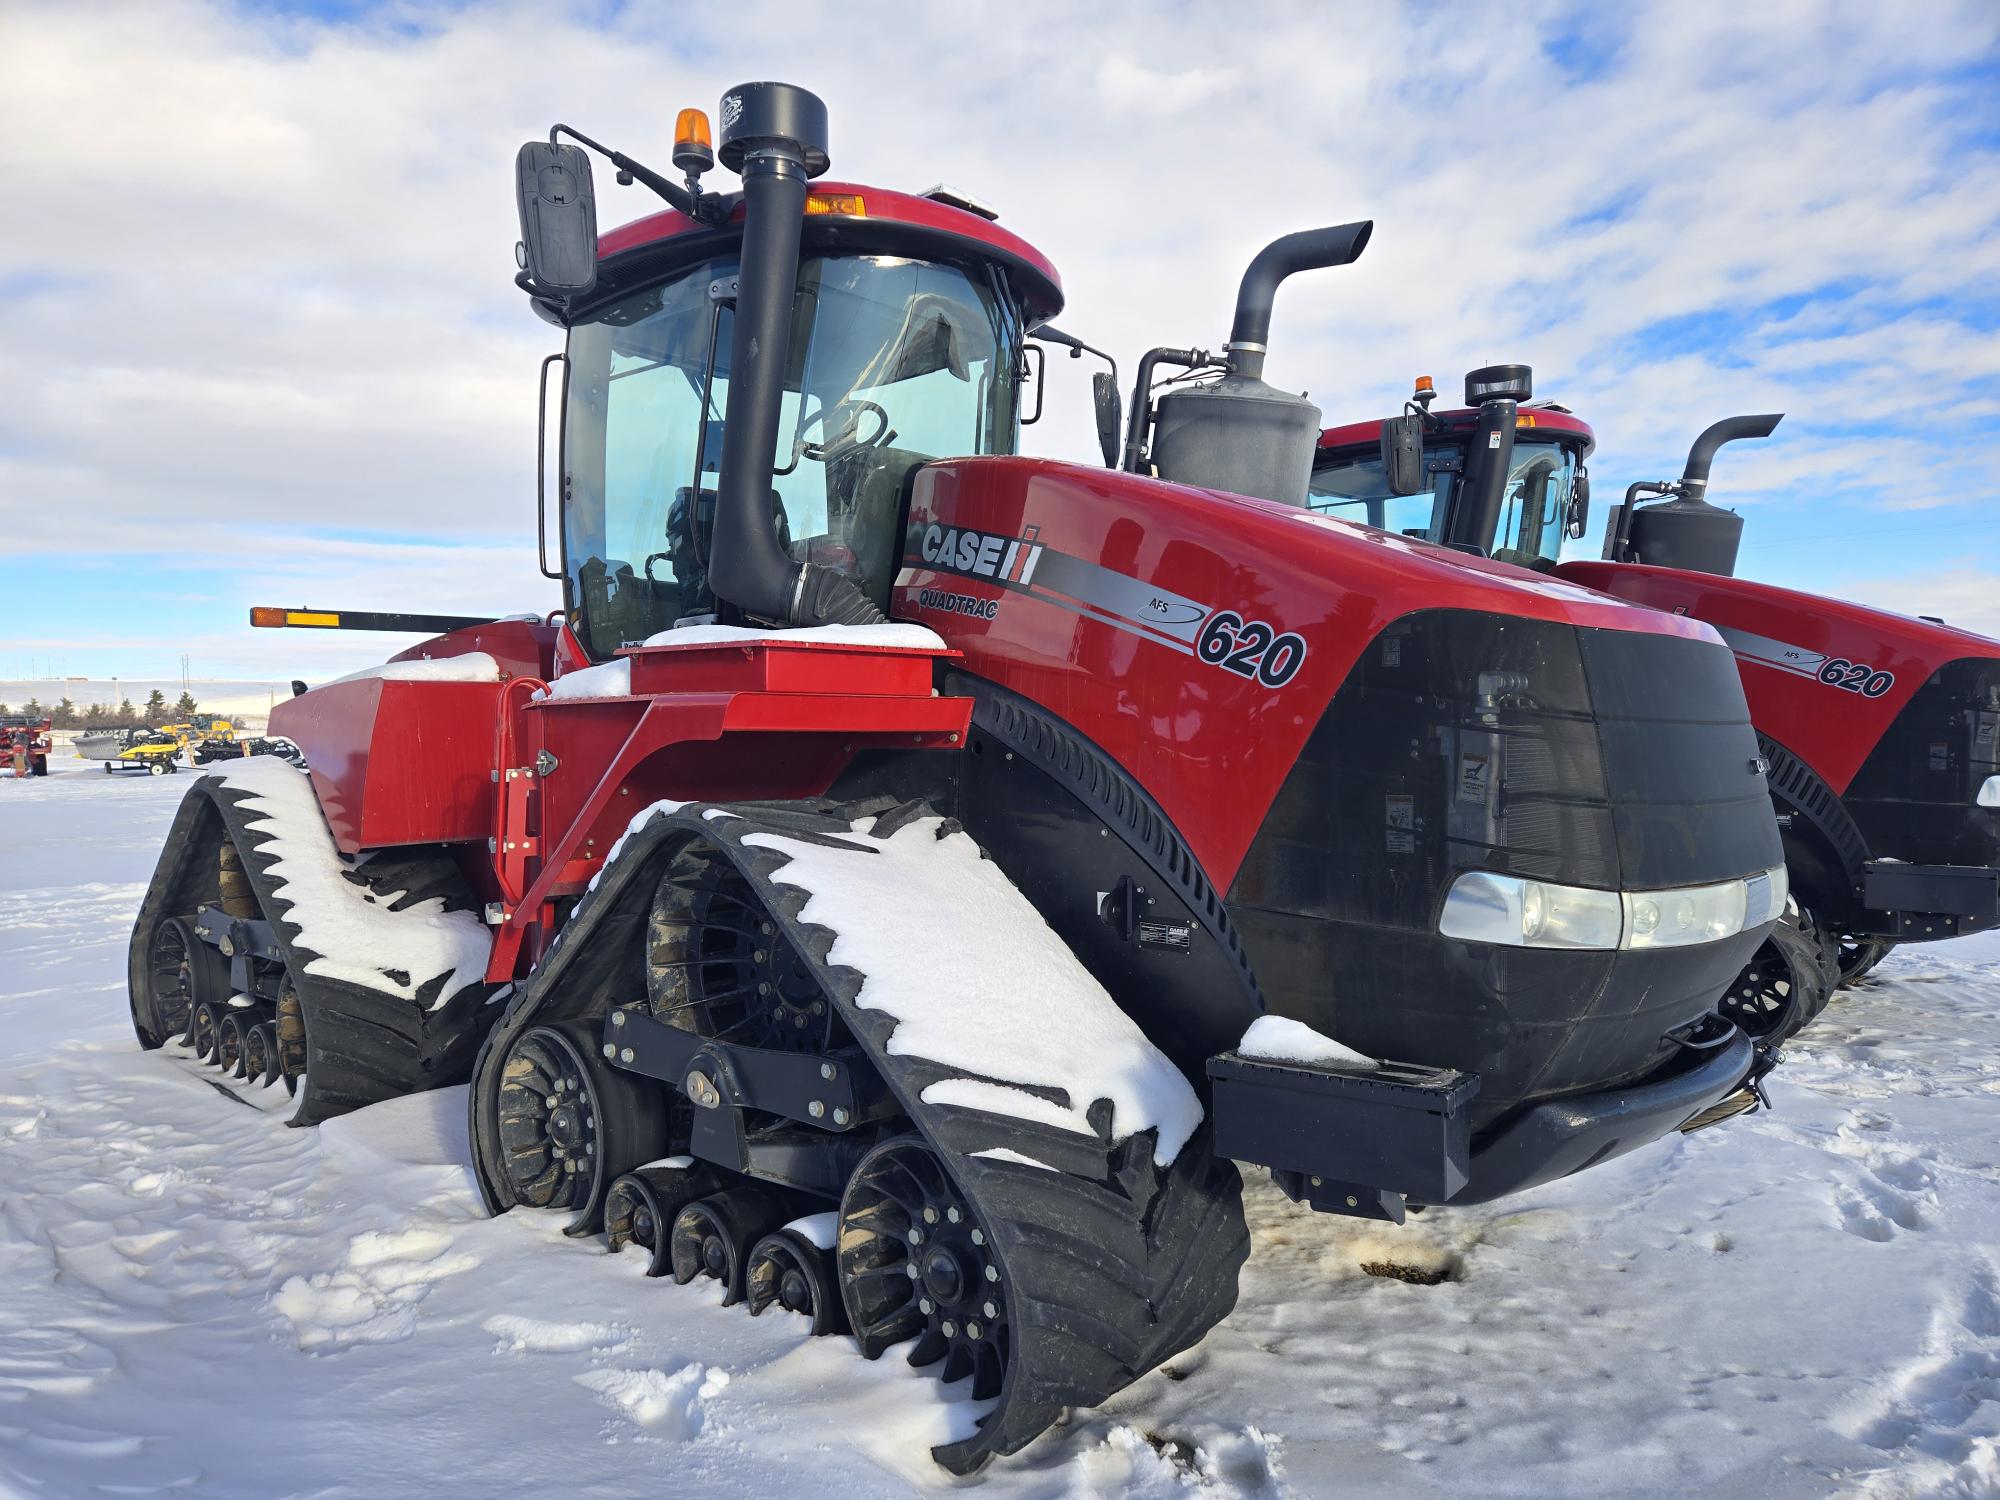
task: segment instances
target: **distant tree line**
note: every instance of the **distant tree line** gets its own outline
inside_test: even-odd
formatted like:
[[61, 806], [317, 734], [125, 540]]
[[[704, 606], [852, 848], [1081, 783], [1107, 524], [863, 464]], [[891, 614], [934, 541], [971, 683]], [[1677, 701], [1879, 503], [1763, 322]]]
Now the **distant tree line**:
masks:
[[[124, 728], [143, 724], [148, 727], [183, 721], [199, 710], [198, 701], [186, 690], [170, 708], [162, 691], [155, 689], [149, 695], [143, 709], [136, 708], [129, 698], [123, 699], [114, 710], [109, 704], [92, 704], [80, 709], [69, 697], [63, 697], [53, 709], [46, 708], [35, 698], [30, 698], [21, 710], [34, 717], [47, 712], [56, 729]], [[0, 716], [12, 712], [8, 704], [0, 703]]]

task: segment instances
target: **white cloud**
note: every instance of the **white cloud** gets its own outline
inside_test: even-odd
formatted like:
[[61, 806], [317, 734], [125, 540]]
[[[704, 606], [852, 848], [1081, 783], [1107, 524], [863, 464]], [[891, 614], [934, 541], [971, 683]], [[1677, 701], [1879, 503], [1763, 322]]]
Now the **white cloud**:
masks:
[[[531, 594], [535, 362], [558, 342], [512, 288], [511, 153], [559, 117], [642, 156], [663, 156], [672, 113], [748, 76], [792, 77], [827, 97], [836, 175], [907, 188], [949, 179], [989, 201], [1063, 268], [1070, 330], [1132, 360], [1152, 343], [1221, 343], [1240, 269], [1268, 238], [1310, 224], [1374, 216], [1377, 237], [1356, 267], [1297, 279], [1279, 297], [1269, 374], [1346, 420], [1391, 409], [1420, 370], [1450, 392], [1472, 364], [1518, 358], [1600, 430], [1603, 491], [1676, 466], [1696, 430], [1731, 410], [1790, 410], [1777, 439], [1729, 456], [1731, 494], [1775, 512], [1858, 497], [1891, 472], [1894, 506], [1953, 502], [2000, 457], [1992, 333], [1953, 308], [2000, 285], [2000, 159], [1960, 138], [1972, 85], [1952, 73], [2000, 43], [2000, 13], [1984, 0], [1937, 4], [1922, 24], [1874, 4], [1678, 4], [1604, 13], [1554, 5], [1414, 11], [1279, 3], [1153, 8], [907, 4], [828, 11], [755, 0], [717, 11], [641, 2], [608, 13], [525, 3], [395, 13], [396, 23], [331, 27], [178, 0], [104, 8], [32, 1], [10, 5], [0, 63], [0, 169], [35, 188], [34, 211], [0, 216], [0, 278], [56, 273], [46, 291], [0, 302], [0, 570], [31, 554], [75, 551], [226, 560], [242, 585], [324, 590], [323, 603], [506, 608]], [[1052, 360], [1049, 419], [1028, 435], [1036, 452], [1092, 454], [1086, 366]], [[470, 555], [303, 542], [313, 527], [477, 542]], [[651, 206], [598, 176], [607, 223]], [[1636, 341], [1670, 319], [1706, 330], [1676, 346]], [[1887, 440], [1850, 430], [1863, 417], [1889, 424]], [[1805, 294], [1783, 317], [1758, 309]]]

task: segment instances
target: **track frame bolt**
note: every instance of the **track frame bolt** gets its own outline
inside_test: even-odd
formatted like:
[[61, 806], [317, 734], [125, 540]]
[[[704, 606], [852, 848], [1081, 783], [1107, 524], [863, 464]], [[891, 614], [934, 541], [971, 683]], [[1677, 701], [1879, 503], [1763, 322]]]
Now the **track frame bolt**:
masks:
[[601, 1052], [604, 1057], [608, 1059], [612, 1059], [616, 1057], [619, 1049], [614, 1044], [606, 1042], [602, 1045]]
[[633, 1049], [629, 1047], [620, 1049], [619, 1060], [624, 1063], [629, 1064], [635, 1060], [635, 1053]]
[[807, 1109], [809, 1116], [814, 1119], [818, 1119], [824, 1116], [826, 1109], [824, 1102], [819, 1100], [813, 1100], [808, 1103]]
[[626, 1023], [626, 1015], [624, 1011], [617, 1010], [612, 1013], [611, 1022], [614, 1027], [623, 1027]]
[[849, 1110], [838, 1107], [833, 1110], [832, 1118], [835, 1125], [846, 1126], [850, 1120]]
[[831, 1081], [837, 1076], [837, 1068], [831, 1062], [823, 1062], [820, 1067], [820, 1075], [823, 1080]]

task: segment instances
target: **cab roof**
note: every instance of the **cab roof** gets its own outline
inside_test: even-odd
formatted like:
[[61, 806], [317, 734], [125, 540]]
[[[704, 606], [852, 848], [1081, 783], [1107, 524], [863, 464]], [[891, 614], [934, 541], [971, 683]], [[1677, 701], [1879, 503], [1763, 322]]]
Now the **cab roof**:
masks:
[[[810, 184], [806, 230], [809, 244], [815, 236], [852, 242], [859, 248], [902, 242], [917, 247], [975, 253], [999, 262], [1007, 271], [1030, 325], [1052, 318], [1064, 305], [1060, 277], [1052, 262], [1025, 240], [985, 217], [939, 200], [861, 184], [820, 180]], [[669, 208], [601, 233], [597, 244], [600, 264], [637, 252], [665, 248], [680, 238], [713, 234], [712, 228]], [[739, 200], [730, 210], [729, 224], [740, 224], [745, 210]]]
[[[1518, 432], [1554, 433], [1567, 440], [1581, 440], [1581, 452], [1586, 455], [1594, 448], [1594, 433], [1590, 426], [1570, 412], [1548, 405], [1529, 404], [1519, 408], [1516, 426]], [[1374, 446], [1380, 443], [1381, 419], [1347, 424], [1323, 430], [1317, 444], [1320, 452], [1364, 445]], [[1458, 408], [1432, 414], [1432, 422], [1450, 434], [1468, 432], [1477, 422], [1478, 410], [1470, 408]]]

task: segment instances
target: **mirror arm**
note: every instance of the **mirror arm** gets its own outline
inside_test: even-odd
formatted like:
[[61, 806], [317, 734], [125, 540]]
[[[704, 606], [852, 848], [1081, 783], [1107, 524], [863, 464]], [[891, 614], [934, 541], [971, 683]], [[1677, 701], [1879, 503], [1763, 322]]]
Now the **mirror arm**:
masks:
[[703, 195], [698, 199], [685, 188], [622, 153], [606, 146], [563, 123], [558, 123], [550, 129], [550, 143], [555, 144], [559, 135], [566, 134], [582, 145], [607, 158], [618, 170], [622, 181], [636, 181], [654, 192], [673, 208], [687, 216], [702, 222], [719, 222], [722, 213], [721, 200], [713, 195]]

